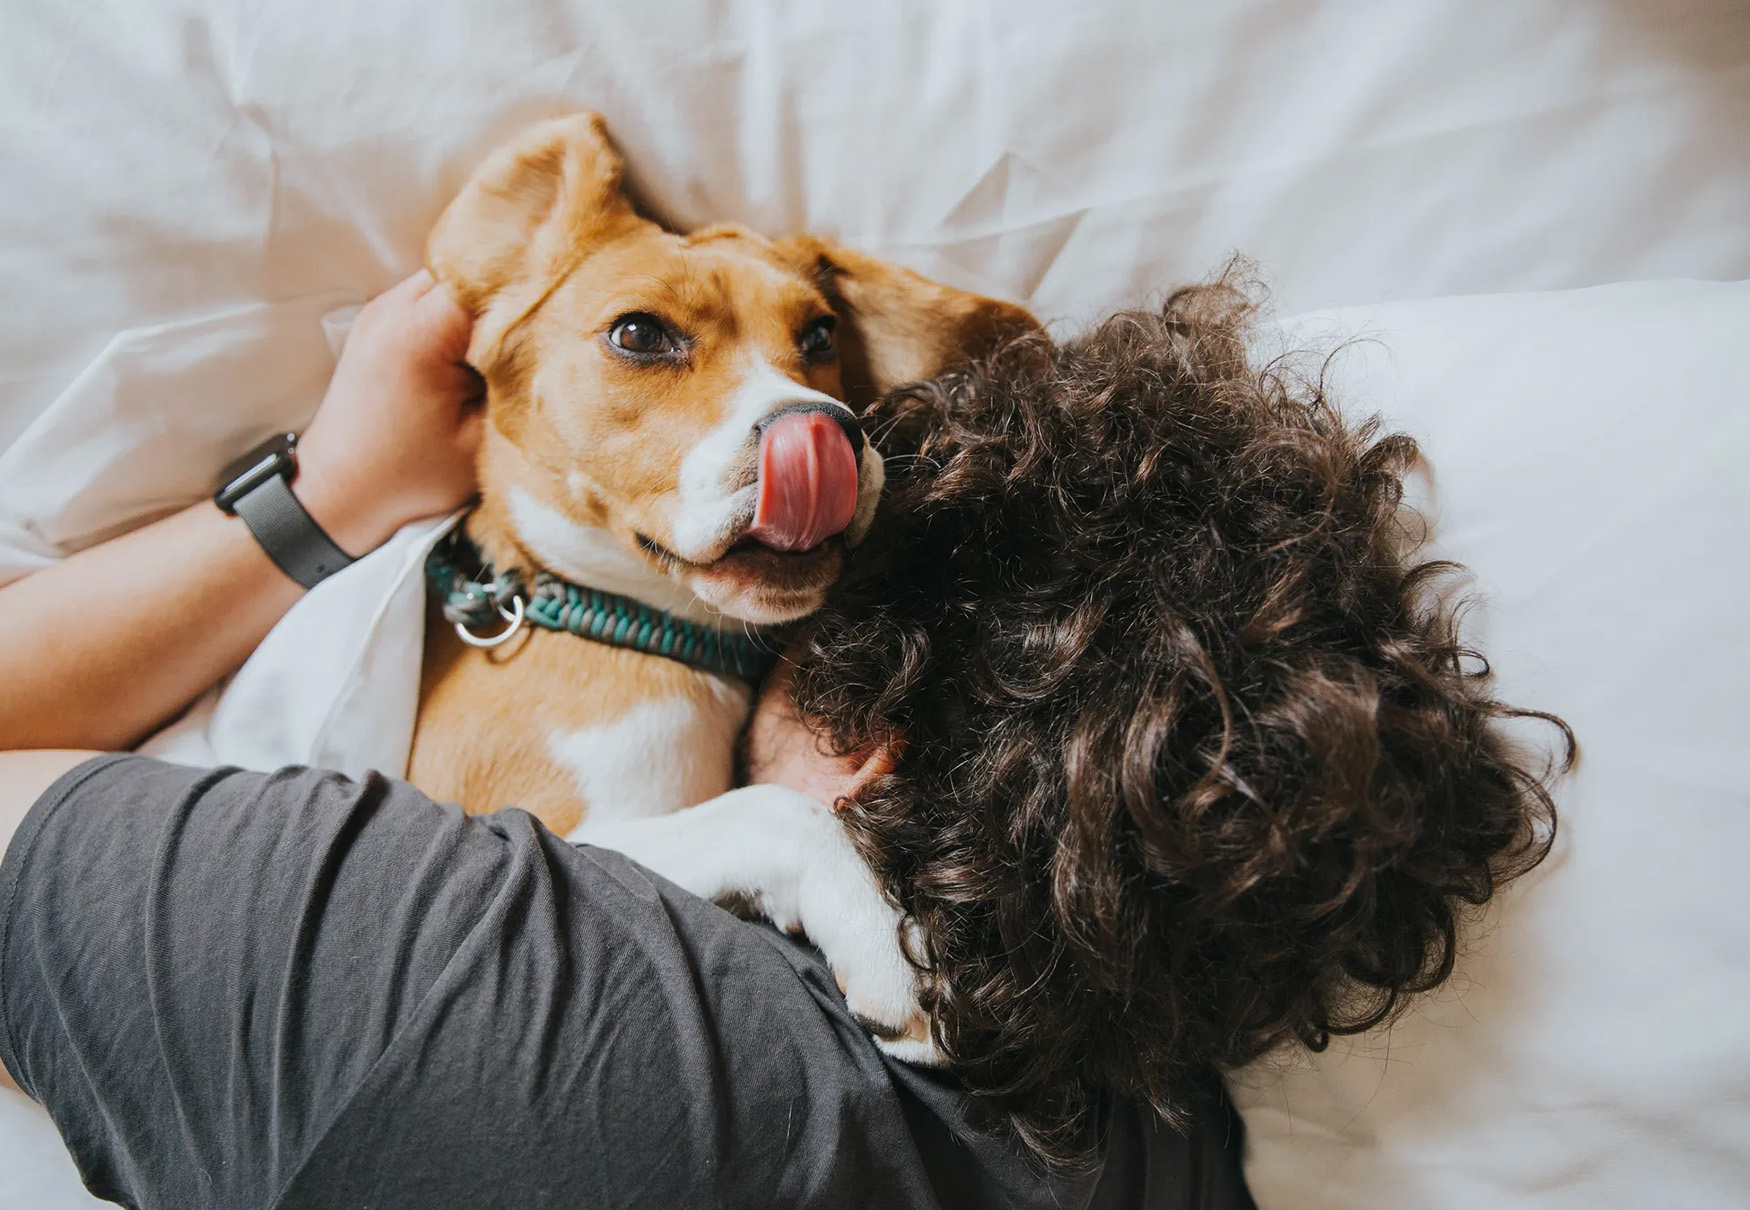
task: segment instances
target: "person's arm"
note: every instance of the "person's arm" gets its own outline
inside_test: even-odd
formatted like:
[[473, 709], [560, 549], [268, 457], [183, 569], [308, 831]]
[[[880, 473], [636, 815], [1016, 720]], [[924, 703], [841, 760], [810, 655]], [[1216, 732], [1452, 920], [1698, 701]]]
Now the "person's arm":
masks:
[[[206, 502], [87, 551], [0, 589], [0, 805], [0, 859], [30, 808], [58, 777], [100, 751], [129, 747], [169, 720], [242, 662], [303, 591], [266, 556], [242, 521]], [[471, 321], [423, 270], [374, 300], [360, 314], [323, 403], [300, 442], [296, 494], [315, 519], [349, 553], [364, 555], [408, 521], [452, 510], [472, 495], [481, 420], [475, 378], [463, 363]], [[17, 1088], [1, 1069], [0, 1086]]]
[[[209, 501], [85, 551], [0, 590], [0, 749], [81, 748], [104, 750], [130, 747], [175, 717], [200, 694], [238, 666], [303, 592], [263, 552], [241, 519], [225, 515]], [[324, 402], [298, 445], [300, 469], [293, 488], [314, 519], [349, 553], [362, 556], [408, 521], [454, 509], [473, 492], [480, 423], [474, 378], [463, 362], [470, 320], [423, 270], [376, 299], [361, 312]]]
[[[82, 750], [46, 750], [0, 753], [0, 859], [4, 856], [13, 836], [33, 804], [64, 773], [96, 754]], [[0, 1087], [15, 1092], [21, 1091], [1, 1063], [0, 1066]]]
[[[3, 858], [10, 841], [32, 805], [61, 775], [95, 754], [89, 751], [50, 750], [0, 753], [0, 858]], [[18, 1086], [0, 1063], [0, 1087], [18, 1092]]]

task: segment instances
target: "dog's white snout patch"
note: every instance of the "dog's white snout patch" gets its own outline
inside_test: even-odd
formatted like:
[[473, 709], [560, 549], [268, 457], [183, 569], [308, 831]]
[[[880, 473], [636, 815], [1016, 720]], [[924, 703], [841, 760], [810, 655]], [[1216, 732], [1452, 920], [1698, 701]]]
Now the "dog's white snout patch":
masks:
[[[715, 558], [723, 546], [751, 522], [756, 502], [756, 474], [761, 424], [781, 412], [807, 405], [851, 417], [851, 410], [840, 401], [795, 381], [761, 357], [750, 361], [719, 422], [683, 458], [678, 479], [678, 505], [673, 522], [673, 547], [682, 557], [701, 562]], [[860, 466], [859, 515], [873, 508], [862, 497], [868, 472]], [[866, 442], [860, 445], [865, 464], [871, 451]]]

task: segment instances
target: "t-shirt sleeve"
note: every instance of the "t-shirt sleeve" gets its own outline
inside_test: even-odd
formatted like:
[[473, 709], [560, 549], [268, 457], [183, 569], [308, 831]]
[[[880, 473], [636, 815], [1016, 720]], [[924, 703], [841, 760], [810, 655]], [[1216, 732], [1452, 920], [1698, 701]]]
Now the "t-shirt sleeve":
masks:
[[51, 1114], [93, 1193], [138, 1208], [537, 1206], [940, 1206], [883, 1061], [845, 1009], [827, 970], [790, 941], [693, 898], [615, 854], [568, 846], [520, 810], [468, 817], [395, 780], [292, 769], [270, 774], [185, 768], [127, 756], [98, 758], [71, 771], [34, 806], [0, 867], [0, 1059]]
[[126, 1204], [237, 1207], [269, 1204], [429, 992], [503, 887], [508, 853], [502, 838], [384, 778], [356, 781], [300, 768], [269, 775], [175, 766], [135, 757], [97, 757], [69, 772], [32, 808], [0, 871], [0, 1056], [24, 1089], [50, 1110], [92, 1192]]

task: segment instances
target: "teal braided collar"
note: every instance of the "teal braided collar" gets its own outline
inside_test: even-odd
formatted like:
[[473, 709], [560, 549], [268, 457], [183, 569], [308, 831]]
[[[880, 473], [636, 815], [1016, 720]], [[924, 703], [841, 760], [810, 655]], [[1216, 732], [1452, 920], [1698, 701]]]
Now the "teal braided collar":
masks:
[[[619, 594], [581, 587], [545, 572], [536, 574], [531, 587], [515, 569], [497, 573], [458, 525], [432, 551], [426, 562], [426, 580], [442, 602], [443, 612], [464, 640], [475, 646], [492, 646], [509, 638], [524, 623], [670, 659], [713, 673], [756, 683], [770, 671], [780, 657], [783, 628], [753, 628], [728, 632], [685, 619]], [[477, 631], [496, 626], [501, 632], [483, 640]]]

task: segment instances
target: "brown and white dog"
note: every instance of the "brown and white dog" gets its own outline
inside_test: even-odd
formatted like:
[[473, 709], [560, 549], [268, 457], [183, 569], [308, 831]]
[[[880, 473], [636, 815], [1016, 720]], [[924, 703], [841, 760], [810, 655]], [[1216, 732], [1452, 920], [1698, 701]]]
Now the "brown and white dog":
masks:
[[[772, 241], [730, 225], [678, 235], [637, 214], [621, 189], [622, 166], [597, 115], [580, 115], [539, 124], [489, 157], [443, 214], [428, 243], [428, 265], [476, 321], [467, 358], [486, 380], [488, 425], [480, 466], [480, 504], [466, 521], [467, 535], [496, 568], [541, 573], [631, 598], [689, 622], [729, 630], [796, 620], [816, 609], [874, 514], [883, 479], [881, 458], [857, 427], [853, 405], [902, 382], [935, 375], [953, 360], [1034, 321], [1018, 307], [940, 286], [908, 271], [809, 237]], [[838, 969], [852, 1007], [890, 1034], [914, 1033], [889, 1049], [927, 1059], [928, 1043], [918, 1041], [909, 970], [898, 956], [895, 917], [828, 812], [804, 797], [766, 786], [731, 792], [734, 747], [750, 706], [751, 686], [670, 659], [551, 630], [527, 629], [490, 651], [466, 644], [434, 608], [409, 778], [432, 796], [482, 811], [516, 803], [560, 833], [625, 851], [702, 896], [751, 898], [777, 924], [806, 931]]]

